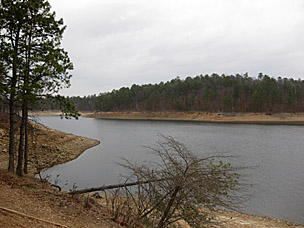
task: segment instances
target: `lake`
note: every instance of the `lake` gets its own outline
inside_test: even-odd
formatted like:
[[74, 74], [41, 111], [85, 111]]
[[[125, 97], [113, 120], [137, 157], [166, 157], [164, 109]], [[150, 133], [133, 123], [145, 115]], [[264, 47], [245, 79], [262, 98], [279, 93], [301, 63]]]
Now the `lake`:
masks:
[[53, 116], [40, 116], [40, 122], [46, 126], [66, 132], [96, 139], [100, 141], [100, 145], [90, 149], [73, 161], [47, 169], [44, 174], [50, 175], [51, 181], [56, 182], [67, 190], [72, 189], [73, 183], [79, 189], [117, 183], [121, 179], [120, 175], [125, 171], [116, 164], [124, 157], [134, 161], [141, 161], [154, 159], [143, 146], [153, 146], [160, 138], [158, 134], [169, 135], [190, 147], [193, 152], [210, 154], [220, 152], [238, 156], [237, 160], [232, 161], [233, 164], [257, 167], [246, 171], [246, 179], [251, 185], [246, 193], [250, 195], [242, 205], [242, 212], [281, 219], [304, 224], [304, 126], [256, 125], [240, 124], [206, 123], [151, 121], [108, 120], [85, 118], [77, 120], [66, 120]]

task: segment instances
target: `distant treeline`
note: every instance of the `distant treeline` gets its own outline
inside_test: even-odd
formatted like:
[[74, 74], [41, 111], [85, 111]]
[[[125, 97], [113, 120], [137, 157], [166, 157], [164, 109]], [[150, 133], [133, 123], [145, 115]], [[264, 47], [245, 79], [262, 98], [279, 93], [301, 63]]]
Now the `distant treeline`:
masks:
[[[123, 87], [121, 89], [102, 94], [82, 97], [70, 97], [71, 103], [80, 111], [195, 111], [218, 112], [267, 112], [271, 113], [278, 112], [304, 112], [304, 81], [284, 78], [280, 78], [276, 79], [260, 73], [257, 78], [250, 77], [246, 74], [242, 75], [220, 75], [216, 74], [208, 75], [200, 75], [193, 78], [188, 76], [184, 81], [178, 77], [167, 82], [161, 82], [157, 84], [136, 85], [132, 85], [131, 88]], [[56, 109], [55, 105], [48, 102], [41, 106], [44, 109]]]

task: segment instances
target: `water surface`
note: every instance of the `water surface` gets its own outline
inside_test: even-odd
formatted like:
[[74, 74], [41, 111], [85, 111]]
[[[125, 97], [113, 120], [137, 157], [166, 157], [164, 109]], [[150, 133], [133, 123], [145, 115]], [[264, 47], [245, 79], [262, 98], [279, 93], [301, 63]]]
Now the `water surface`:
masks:
[[53, 180], [57, 179], [58, 184], [64, 186], [65, 189], [71, 189], [73, 184], [79, 189], [116, 183], [120, 180], [120, 174], [124, 172], [116, 163], [123, 157], [136, 161], [149, 160], [154, 159], [143, 146], [149, 146], [154, 144], [160, 139], [158, 134], [169, 135], [189, 146], [194, 152], [207, 154], [221, 152], [240, 156], [236, 162], [242, 165], [259, 167], [247, 171], [247, 182], [254, 184], [248, 189], [251, 196], [242, 204], [243, 212], [277, 218], [304, 224], [304, 151], [304, 126], [281, 126], [211, 123], [172, 122], [162, 121], [103, 120], [99, 119], [80, 118], [79, 120], [62, 120], [58, 117], [50, 116], [39, 118], [43, 124], [52, 128], [67, 132], [100, 140], [101, 144], [88, 150], [75, 160], [46, 170]]

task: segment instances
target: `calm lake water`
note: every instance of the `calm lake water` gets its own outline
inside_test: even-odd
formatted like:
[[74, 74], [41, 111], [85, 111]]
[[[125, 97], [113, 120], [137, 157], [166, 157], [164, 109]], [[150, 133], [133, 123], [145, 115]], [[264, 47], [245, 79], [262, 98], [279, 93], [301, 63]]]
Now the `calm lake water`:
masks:
[[117, 183], [120, 179], [120, 174], [124, 172], [117, 164], [122, 156], [133, 161], [140, 161], [154, 159], [143, 146], [153, 145], [160, 139], [159, 134], [170, 135], [191, 148], [193, 152], [209, 154], [219, 152], [240, 156], [231, 163], [248, 166], [258, 166], [247, 171], [246, 181], [251, 184], [246, 193], [250, 195], [242, 205], [242, 212], [282, 219], [298, 223], [304, 224], [304, 126], [277, 126], [234, 124], [218, 124], [181, 122], [149, 121], [103, 120], [99, 119], [81, 118], [77, 120], [63, 120], [58, 117], [50, 116], [41, 116], [39, 121], [45, 125], [58, 130], [92, 138], [99, 140], [101, 144], [88, 150], [75, 160], [49, 169], [45, 171], [52, 179], [67, 190], [71, 189], [74, 182], [78, 189]]

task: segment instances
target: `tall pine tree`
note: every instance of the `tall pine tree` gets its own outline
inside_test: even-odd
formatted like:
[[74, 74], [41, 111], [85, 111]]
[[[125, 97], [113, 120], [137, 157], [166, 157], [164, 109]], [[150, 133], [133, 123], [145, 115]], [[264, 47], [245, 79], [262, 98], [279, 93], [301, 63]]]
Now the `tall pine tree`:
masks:
[[[27, 134], [28, 112], [29, 106], [39, 99], [45, 97], [50, 97], [54, 95], [66, 111], [75, 111], [71, 105], [62, 97], [58, 95], [59, 90], [70, 85], [71, 74], [68, 72], [74, 68], [67, 53], [61, 46], [61, 41], [65, 27], [62, 19], [56, 20], [55, 13], [51, 11], [51, 6], [47, 0], [2, 0], [0, 12], [1, 32], [0, 30], [1, 48], [0, 62], [4, 78], [5, 91], [10, 101], [9, 105], [10, 109], [10, 130], [9, 171], [14, 171], [14, 164], [15, 144], [14, 140], [15, 130], [15, 121], [14, 121], [16, 102], [20, 105], [22, 114], [20, 128], [20, 132], [18, 156], [17, 174], [22, 175], [23, 158], [25, 157], [24, 170], [27, 173]], [[76, 112], [72, 113], [77, 116]]]

